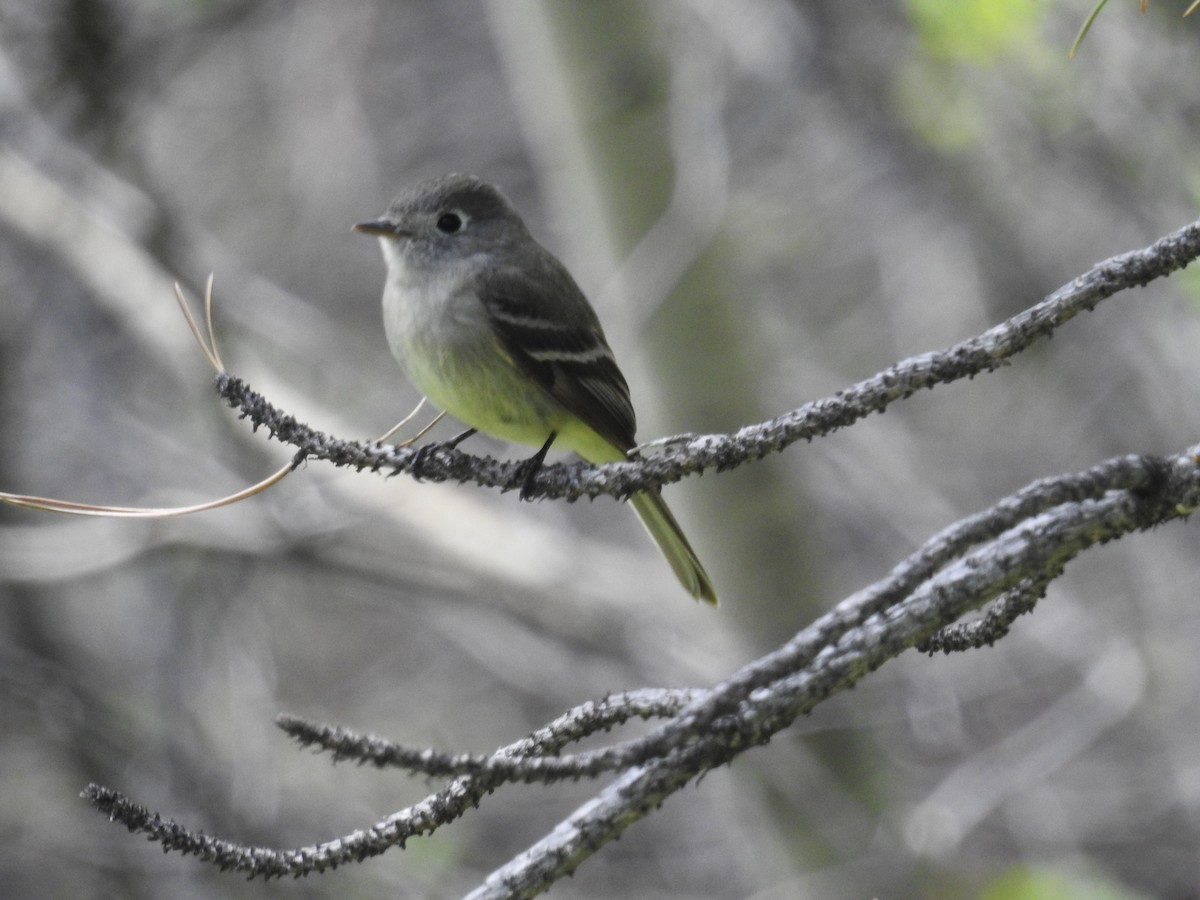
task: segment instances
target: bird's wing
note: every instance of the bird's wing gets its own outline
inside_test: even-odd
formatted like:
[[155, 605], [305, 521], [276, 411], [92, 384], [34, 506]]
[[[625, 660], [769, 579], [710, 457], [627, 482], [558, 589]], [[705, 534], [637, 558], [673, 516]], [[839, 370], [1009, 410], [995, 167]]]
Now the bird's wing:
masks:
[[567, 271], [547, 252], [535, 271], [500, 269], [493, 271], [484, 282], [483, 303], [507, 351], [524, 371], [585, 424], [623, 451], [635, 444], [636, 421], [626, 382], [609, 347], [595, 313]]

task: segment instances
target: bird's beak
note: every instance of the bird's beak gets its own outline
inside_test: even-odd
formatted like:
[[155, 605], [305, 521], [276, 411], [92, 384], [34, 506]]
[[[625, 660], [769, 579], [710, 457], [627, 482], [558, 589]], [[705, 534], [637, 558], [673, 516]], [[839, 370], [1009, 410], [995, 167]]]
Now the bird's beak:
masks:
[[392, 222], [385, 218], [379, 218], [356, 223], [351, 230], [364, 234], [388, 237], [401, 237], [406, 234]]

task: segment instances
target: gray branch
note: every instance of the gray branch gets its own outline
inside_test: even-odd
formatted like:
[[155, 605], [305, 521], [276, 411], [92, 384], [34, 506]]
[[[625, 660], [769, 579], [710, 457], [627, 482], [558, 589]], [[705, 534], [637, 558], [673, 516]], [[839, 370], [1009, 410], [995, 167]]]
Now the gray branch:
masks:
[[[1042, 480], [936, 535], [881, 581], [849, 597], [775, 651], [751, 663], [711, 689], [630, 692], [579, 706], [538, 732], [485, 758], [407, 750], [391, 743], [286, 717], [279, 724], [303, 744], [320, 746], [339, 758], [458, 776], [426, 799], [367, 828], [322, 844], [289, 850], [250, 846], [194, 832], [149, 811], [112, 790], [91, 784], [83, 795], [105, 814], [172, 850], [197, 856], [220, 867], [267, 878], [305, 875], [374, 856], [459, 818], [503, 783], [588, 778], [617, 770], [619, 777], [544, 839], [491, 875], [473, 898], [528, 897], [541, 892], [693, 779], [764, 742], [805, 713], [911, 647], [925, 647], [971, 610], [1016, 596], [1027, 602], [1086, 548], [1189, 515], [1200, 505], [1200, 444], [1173, 458], [1124, 456], [1076, 474]], [[669, 719], [648, 736], [603, 750], [560, 756], [565, 746], [635, 717]]]
[[[278, 724], [298, 741], [341, 758], [450, 779], [443, 789], [367, 828], [317, 845], [285, 851], [245, 845], [187, 830], [106, 788], [90, 785], [83, 795], [110, 817], [172, 850], [194, 854], [221, 867], [269, 878], [323, 871], [379, 854], [457, 819], [504, 784], [617, 776], [544, 838], [489, 876], [472, 898], [530, 897], [542, 892], [689, 782], [771, 738], [799, 717], [911, 647], [930, 653], [972, 649], [1002, 638], [1016, 617], [1030, 610], [1072, 559], [1097, 544], [1186, 517], [1200, 506], [1200, 450], [1200, 444], [1171, 457], [1132, 455], [1109, 460], [1084, 471], [1042, 479], [936, 534], [883, 579], [842, 601], [783, 645], [710, 688], [635, 691], [581, 705], [528, 737], [488, 755], [438, 753], [285, 716]], [[604, 466], [549, 466], [538, 476], [534, 491], [544, 497], [621, 496], [707, 470], [729, 468], [852, 423], [918, 390], [990, 370], [1103, 298], [1175, 271], [1200, 254], [1200, 223], [1195, 223], [1143, 249], [1107, 260], [1016, 317], [952, 348], [908, 359], [834, 396], [732, 434], [679, 437], [654, 457]], [[522, 485], [520, 466], [440, 448], [408, 449], [337, 441], [298, 424], [228, 374], [217, 378], [221, 394], [257, 426], [298, 448], [296, 463], [313, 456], [360, 469], [409, 473], [420, 478], [467, 481], [508, 490]], [[566, 754], [569, 745], [635, 718], [664, 720], [646, 736], [597, 750]]]
[[810, 402], [775, 418], [725, 434], [683, 435], [654, 443], [662, 448], [651, 457], [596, 466], [584, 463], [545, 465], [527, 485], [528, 473], [519, 463], [469, 455], [437, 444], [414, 448], [346, 441], [322, 434], [274, 407], [241, 380], [225, 372], [217, 376], [216, 387], [221, 396], [257, 428], [264, 427], [272, 437], [297, 447], [296, 465], [308, 458], [328, 460], [336, 465], [390, 474], [407, 473], [421, 480], [470, 482], [504, 491], [528, 489], [522, 496], [572, 500], [603, 495], [626, 497], [649, 486], [659, 486], [710, 470], [722, 471], [785, 449], [799, 440], [810, 440], [848, 426], [920, 390], [990, 372], [1079, 314], [1118, 293], [1167, 276], [1200, 257], [1200, 225], [1199, 220], [1166, 236], [1147, 247], [1110, 258], [1053, 292], [1041, 302], [981, 334], [947, 348], [910, 357], [830, 397]]
[[[741, 670], [646, 740], [648, 745], [664, 751], [632, 767], [543, 839], [490, 875], [469, 900], [530, 897], [542, 892], [693, 779], [750, 748], [764, 743], [796, 718], [904, 651], [925, 642], [963, 615], [1021, 584], [1026, 578], [1051, 579], [1085, 548], [1191, 514], [1200, 504], [1200, 449], [1199, 445], [1170, 460], [1146, 460], [1144, 467], [1128, 457], [1107, 468], [1111, 472], [1132, 464], [1147, 474], [1140, 487], [1106, 490], [1101, 497], [1063, 503], [1023, 521], [930, 577], [898, 603], [880, 606], [881, 598], [892, 596], [930, 553], [918, 553], [883, 581], [847, 599], [778, 650]], [[711, 728], [721, 715], [732, 716], [733, 727]]]

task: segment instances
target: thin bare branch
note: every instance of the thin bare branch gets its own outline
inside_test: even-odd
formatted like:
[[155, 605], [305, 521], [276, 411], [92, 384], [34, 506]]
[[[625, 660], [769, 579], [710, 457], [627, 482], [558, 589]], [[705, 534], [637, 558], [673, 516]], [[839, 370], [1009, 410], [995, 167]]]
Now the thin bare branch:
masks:
[[387, 473], [407, 472], [421, 480], [471, 482], [505, 491], [529, 487], [529, 496], [569, 500], [607, 495], [623, 498], [651, 486], [659, 486], [711, 470], [722, 471], [785, 449], [799, 440], [809, 440], [847, 426], [921, 390], [994, 370], [1077, 315], [1120, 292], [1169, 275], [1200, 256], [1200, 224], [1199, 220], [1143, 248], [1110, 258], [1058, 289], [1036, 305], [981, 334], [947, 348], [910, 357], [831, 397], [811, 402], [778, 417], [725, 434], [681, 435], [660, 442], [663, 450], [652, 457], [598, 466], [582, 463], [545, 465], [530, 483], [520, 463], [473, 456], [437, 444], [417, 449], [339, 440], [314, 430], [274, 407], [238, 378], [221, 373], [215, 381], [219, 394], [256, 428], [265, 427], [272, 437], [295, 446], [308, 458], [326, 459], [336, 465]]
[[[486, 774], [501, 776], [505, 781], [568, 778], [597, 773], [582, 766], [574, 773], [567, 766], [546, 777], [545, 770], [528, 767], [523, 760], [555, 756], [567, 745], [634, 719], [670, 718], [706, 692], [699, 689], [643, 689], [606, 696], [602, 699], [581, 704], [530, 736], [527, 751], [518, 756], [503, 748], [493, 754], [452, 754], [427, 749], [409, 748], [388, 740], [286, 715], [277, 718], [276, 724], [302, 746], [311, 746], [332, 754], [334, 762], [348, 760], [380, 767], [396, 767], [433, 777]], [[615, 759], [611, 768], [620, 764]]]
[[[286, 850], [246, 845], [194, 831], [162, 817], [113, 790], [92, 783], [82, 793], [82, 797], [114, 821], [161, 844], [164, 850], [195, 856], [224, 870], [242, 871], [250, 877], [298, 877], [381, 854], [393, 846], [403, 847], [408, 839], [431, 832], [465, 814], [505, 780], [502, 774], [461, 775], [426, 799], [371, 826], [321, 844]], [[532, 735], [498, 750], [495, 755], [519, 758], [552, 750], [593, 730], [608, 718], [614, 721], [644, 715], [653, 715], [691, 699], [692, 691], [635, 691], [578, 707]]]
[[[104, 788], [90, 786], [84, 796], [115, 819], [171, 849], [255, 876], [301, 875], [368, 858], [455, 820], [503, 783], [576, 779], [616, 772], [618, 778], [536, 844], [492, 874], [472, 897], [527, 897], [540, 893], [692, 780], [771, 738], [795, 719], [910, 648], [948, 651], [979, 647], [1004, 635], [1017, 615], [1029, 611], [1070, 561], [1090, 546], [1190, 515], [1200, 504], [1200, 451], [1200, 445], [1171, 458], [1125, 455], [1080, 472], [1040, 480], [942, 531], [880, 581], [841, 602], [787, 642], [711, 688], [619, 695], [578, 707], [533, 735], [486, 756], [407, 749], [393, 743], [287, 717], [279, 725], [303, 744], [321, 747], [340, 759], [399, 766], [418, 773], [452, 777], [443, 789], [367, 828], [321, 844], [287, 851], [244, 845], [189, 831]], [[905, 360], [847, 390], [733, 434], [675, 438], [655, 457], [605, 466], [551, 466], [536, 479], [541, 495], [574, 498], [605, 493], [618, 496], [713, 468], [723, 470], [852, 423], [918, 390], [990, 370], [1104, 298], [1170, 273], [1200, 255], [1200, 221], [1143, 249], [1108, 260], [1014, 318], [954, 347]], [[362, 469], [410, 472], [418, 478], [469, 480], [506, 489], [522, 485], [520, 466], [467, 456], [445, 447], [389, 447], [336, 441], [307, 428], [274, 408], [239, 380], [222, 372], [216, 378], [221, 395], [254, 423], [298, 448], [292, 465], [311, 456]], [[566, 745], [635, 717], [667, 719], [647, 735], [598, 750], [564, 755]], [[964, 615], [986, 608], [981, 620], [957, 626]]]
[[[619, 769], [620, 777], [543, 839], [490, 876], [473, 897], [528, 897], [542, 891], [694, 778], [763, 743], [805, 713], [911, 647], [932, 648], [940, 638], [949, 650], [957, 638], [946, 629], [968, 612], [998, 600], [994, 621], [1001, 630], [1039, 596], [1070, 560], [1089, 547], [1186, 516], [1200, 507], [1200, 444], [1173, 458], [1121, 457], [1076, 474], [1041, 481], [940, 533], [880, 582], [848, 598], [781, 647], [708, 690], [634, 692], [579, 706], [542, 730], [485, 758], [407, 750], [383, 741], [286, 718], [279, 724], [304, 744], [319, 744], [339, 758], [399, 766], [430, 774], [462, 773], [439, 791], [367, 828], [321, 844], [288, 851], [250, 846], [194, 833], [107, 789], [90, 785], [83, 795], [112, 818], [174, 850], [255, 876], [304, 875], [373, 856], [455, 820], [502, 783], [588, 777]], [[650, 735], [608, 749], [558, 757], [567, 744], [634, 717], [670, 717]], [[978, 643], [983, 631], [965, 633], [964, 644]]]
[[[749, 665], [658, 731], [646, 744], [668, 750], [636, 764], [530, 848], [493, 873], [470, 897], [474, 900], [534, 896], [550, 886], [694, 778], [728, 761], [747, 748], [759, 745], [827, 697], [850, 686], [905, 649], [921, 644], [966, 612], [1020, 585], [1031, 570], [1056, 576], [1069, 560], [1088, 547], [1192, 513], [1200, 504], [1200, 449], [1199, 445], [1173, 459], [1151, 462], [1148, 467], [1162, 475], [1141, 489], [1113, 490], [1101, 497], [1063, 504], [1031, 518], [938, 573], [893, 608], [863, 617], [874, 605], [872, 597], [888, 593], [877, 585], [849, 598], [777, 651]], [[738, 726], [732, 731], [720, 729], [716, 740], [710, 726], [721, 713]], [[846, 629], [846, 620], [862, 622]]]

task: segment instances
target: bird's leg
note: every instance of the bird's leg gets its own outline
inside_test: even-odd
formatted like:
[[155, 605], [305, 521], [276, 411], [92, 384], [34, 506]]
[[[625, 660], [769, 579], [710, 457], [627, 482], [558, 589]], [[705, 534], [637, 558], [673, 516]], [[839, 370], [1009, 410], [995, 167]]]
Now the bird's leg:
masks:
[[418, 475], [426, 459], [434, 451], [440, 449], [454, 449], [461, 443], [476, 433], [476, 429], [470, 428], [445, 442], [436, 442], [424, 445], [417, 449], [412, 466], [414, 473]]
[[533, 500], [533, 482], [542, 465], [549, 450], [557, 437], [557, 432], [551, 432], [547, 440], [535, 454], [521, 464], [522, 478], [522, 487], [520, 493], [520, 500]]

